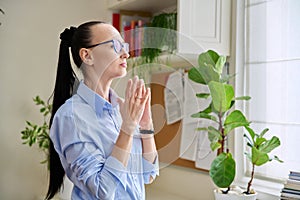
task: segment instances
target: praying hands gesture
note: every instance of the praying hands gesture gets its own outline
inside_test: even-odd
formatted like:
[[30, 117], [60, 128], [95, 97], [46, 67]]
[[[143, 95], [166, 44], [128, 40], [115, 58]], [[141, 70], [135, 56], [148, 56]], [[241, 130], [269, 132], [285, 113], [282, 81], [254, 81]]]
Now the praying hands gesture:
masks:
[[150, 88], [146, 88], [143, 80], [135, 76], [132, 81], [131, 78], [128, 82], [125, 94], [125, 101], [119, 100], [119, 102], [121, 115], [123, 120], [122, 129], [125, 133], [129, 134], [133, 133], [138, 123], [142, 129], [147, 129], [147, 130], [152, 128], [152, 120], [150, 102], [151, 95]]
[[[120, 161], [126, 166], [127, 164], [132, 145], [133, 134], [138, 124], [141, 129], [149, 130], [152, 129], [152, 120], [150, 102], [150, 88], [146, 89], [145, 85], [143, 80], [135, 76], [132, 81], [131, 78], [128, 82], [125, 94], [125, 101], [119, 99], [120, 111], [123, 120], [120, 133], [115, 146], [113, 150], [112, 155]], [[153, 162], [157, 154], [156, 149], [154, 138], [153, 135], [149, 137], [142, 137], [143, 147], [143, 155], [148, 161]]]

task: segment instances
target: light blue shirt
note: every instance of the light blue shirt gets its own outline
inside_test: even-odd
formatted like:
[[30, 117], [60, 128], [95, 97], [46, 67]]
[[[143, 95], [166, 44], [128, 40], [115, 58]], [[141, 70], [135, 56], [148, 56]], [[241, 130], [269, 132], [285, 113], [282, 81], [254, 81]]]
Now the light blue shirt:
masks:
[[145, 199], [145, 191], [144, 184], [149, 183], [150, 177], [155, 178], [159, 171], [157, 157], [154, 163], [150, 163], [142, 157], [142, 143], [137, 130], [134, 136], [132, 148], [127, 167], [125, 167], [121, 162], [111, 155], [112, 150], [119, 134], [122, 121], [117, 100], [117, 96], [111, 88], [110, 95], [111, 103], [107, 101], [89, 88], [82, 82], [80, 82], [77, 92], [59, 108], [54, 117], [50, 132], [50, 137], [59, 156], [62, 164], [68, 177], [74, 184], [72, 195], [73, 200], [111, 199], [124, 200], [134, 199], [139, 200]]

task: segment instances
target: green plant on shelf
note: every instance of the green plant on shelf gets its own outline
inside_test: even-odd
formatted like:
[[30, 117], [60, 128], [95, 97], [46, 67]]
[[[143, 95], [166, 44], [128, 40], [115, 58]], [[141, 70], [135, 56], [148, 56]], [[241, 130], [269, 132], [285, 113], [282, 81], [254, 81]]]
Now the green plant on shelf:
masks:
[[163, 13], [153, 17], [149, 26], [149, 30], [147, 26], [145, 29], [145, 31], [144, 44], [145, 48], [142, 49], [142, 54], [141, 56], [145, 64], [146, 63], [151, 63], [164, 51], [169, 52], [167, 53], [172, 53], [176, 50], [177, 46], [177, 32], [176, 34], [177, 26], [177, 13]]

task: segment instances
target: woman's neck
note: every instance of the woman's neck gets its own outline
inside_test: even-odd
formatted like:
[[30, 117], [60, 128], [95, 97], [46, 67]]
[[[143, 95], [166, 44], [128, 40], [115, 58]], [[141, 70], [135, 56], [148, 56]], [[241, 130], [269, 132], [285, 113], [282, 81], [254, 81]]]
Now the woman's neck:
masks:
[[84, 79], [84, 83], [91, 89], [94, 91], [102, 97], [108, 101], [110, 101], [109, 96], [109, 92], [110, 86], [112, 81], [107, 81], [100, 79], [101, 80], [96, 80]]

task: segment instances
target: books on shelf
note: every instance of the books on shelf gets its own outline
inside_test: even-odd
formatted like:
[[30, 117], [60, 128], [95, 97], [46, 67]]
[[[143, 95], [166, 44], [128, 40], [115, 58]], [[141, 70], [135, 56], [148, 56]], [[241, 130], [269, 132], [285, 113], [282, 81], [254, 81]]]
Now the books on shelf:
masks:
[[151, 19], [151, 13], [142, 12], [130, 11], [120, 11], [120, 13], [113, 13], [112, 18], [113, 18], [112, 22], [116, 29], [119, 30], [124, 39], [126, 43], [129, 43], [130, 56], [133, 57], [141, 56], [142, 50], [142, 46], [144, 35], [144, 33], [143, 28], [149, 24]]
[[292, 171], [290, 171], [288, 178], [285, 184], [284, 183], [284, 187], [281, 192], [281, 199], [300, 199], [300, 172]]
[[291, 171], [289, 175], [289, 179], [292, 180], [296, 180], [300, 181], [300, 172]]

